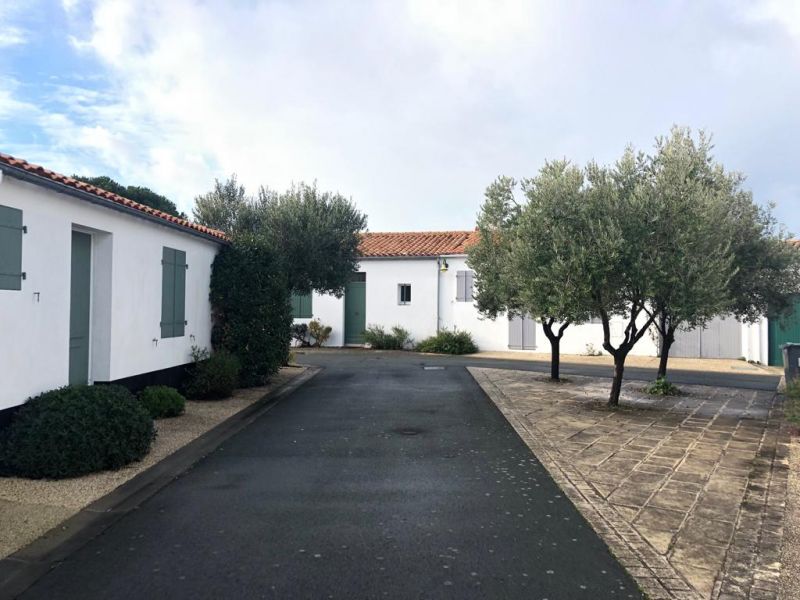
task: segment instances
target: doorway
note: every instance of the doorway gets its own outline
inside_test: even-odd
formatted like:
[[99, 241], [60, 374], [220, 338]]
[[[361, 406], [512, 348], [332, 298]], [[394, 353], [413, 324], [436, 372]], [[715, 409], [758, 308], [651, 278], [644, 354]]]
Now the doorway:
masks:
[[364, 344], [364, 331], [366, 327], [366, 273], [362, 272], [352, 274], [350, 281], [346, 284], [344, 305], [345, 313], [345, 324], [344, 341], [345, 345], [351, 344], [358, 345]]
[[70, 316], [69, 331], [69, 377], [68, 381], [70, 385], [78, 385], [87, 384], [89, 380], [91, 294], [91, 283], [92, 239], [91, 235], [73, 230], [71, 244]]

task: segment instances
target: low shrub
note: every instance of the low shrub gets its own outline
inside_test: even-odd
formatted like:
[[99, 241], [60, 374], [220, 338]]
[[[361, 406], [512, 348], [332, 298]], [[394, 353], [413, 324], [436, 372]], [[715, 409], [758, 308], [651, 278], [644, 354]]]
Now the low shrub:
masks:
[[332, 327], [323, 325], [319, 320], [316, 319], [309, 322], [308, 327], [308, 332], [315, 341], [314, 344], [317, 347], [321, 347], [329, 339], [332, 332]]
[[306, 347], [310, 346], [309, 333], [309, 326], [305, 323], [294, 323], [291, 327], [291, 338], [296, 341], [298, 346], [302, 347]]
[[451, 330], [442, 330], [434, 336], [427, 338], [419, 343], [416, 349], [420, 352], [454, 354], [469, 354], [477, 352], [478, 349], [469, 332], [455, 329]]
[[787, 420], [795, 424], [800, 425], [800, 380], [796, 380], [787, 384], [785, 391], [786, 400], [784, 404], [784, 410]]
[[677, 396], [682, 394], [679, 388], [661, 376], [645, 388], [645, 392], [651, 395], [670, 396]]
[[7, 473], [35, 479], [45, 478], [56, 479], [78, 476], [102, 470], [117, 469], [143, 458], [149, 451], [155, 436], [154, 424], [146, 408], [124, 387], [98, 384], [97, 386], [69, 386], [44, 393], [27, 401], [14, 416], [0, 443], [0, 462]]
[[237, 387], [239, 382], [240, 363], [236, 356], [221, 348], [212, 354], [206, 349], [193, 346], [192, 351], [193, 364], [185, 387], [186, 397], [199, 400], [222, 399], [229, 397]]
[[179, 416], [185, 412], [185, 398], [174, 388], [167, 386], [150, 386], [142, 390], [139, 394], [139, 400], [149, 412], [150, 416], [154, 419], [166, 418]]
[[383, 326], [377, 325], [370, 325], [364, 332], [364, 339], [373, 349], [386, 350], [402, 350], [412, 343], [410, 333], [404, 328], [398, 325], [393, 326], [389, 332], [386, 332]]

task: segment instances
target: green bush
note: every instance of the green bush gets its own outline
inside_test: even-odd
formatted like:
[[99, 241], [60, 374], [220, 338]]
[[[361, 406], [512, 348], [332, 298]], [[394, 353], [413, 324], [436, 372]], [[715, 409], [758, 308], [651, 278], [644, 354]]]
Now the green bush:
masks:
[[800, 380], [796, 380], [787, 384], [785, 392], [786, 400], [784, 405], [784, 409], [787, 420], [796, 424], [800, 424]]
[[30, 478], [61, 479], [109, 469], [118, 469], [134, 461], [142, 459], [149, 451], [155, 436], [154, 424], [146, 408], [124, 387], [98, 385], [94, 386], [69, 386], [44, 393], [27, 401], [14, 416], [0, 443], [0, 462], [7, 473]]
[[670, 396], [677, 396], [682, 394], [679, 388], [662, 377], [657, 379], [645, 388], [645, 392], [651, 395]]
[[400, 326], [396, 325], [392, 327], [390, 332], [386, 332], [383, 326], [377, 325], [370, 325], [364, 332], [364, 339], [373, 349], [386, 350], [402, 350], [412, 342], [409, 331]]
[[222, 399], [229, 398], [239, 383], [240, 363], [237, 357], [224, 349], [220, 349], [211, 354], [207, 349], [193, 346], [192, 351], [193, 364], [185, 387], [186, 397], [199, 400]]
[[321, 347], [329, 339], [332, 331], [332, 327], [323, 325], [318, 319], [316, 319], [309, 322], [308, 327], [308, 333], [315, 339], [314, 346]]
[[153, 419], [167, 418], [178, 416], [184, 413], [185, 409], [185, 398], [175, 389], [168, 386], [151, 386], [142, 390], [139, 394], [139, 400], [147, 409]]
[[451, 330], [443, 330], [434, 336], [428, 338], [420, 342], [416, 349], [420, 352], [454, 354], [470, 354], [479, 351], [468, 331]]
[[231, 246], [224, 247], [216, 257], [212, 269], [210, 298], [213, 312], [212, 344], [215, 350], [225, 349], [240, 360], [239, 385], [246, 387], [262, 385], [287, 361], [291, 331], [292, 319], [290, 301], [290, 287], [278, 256], [256, 237], [238, 235]]

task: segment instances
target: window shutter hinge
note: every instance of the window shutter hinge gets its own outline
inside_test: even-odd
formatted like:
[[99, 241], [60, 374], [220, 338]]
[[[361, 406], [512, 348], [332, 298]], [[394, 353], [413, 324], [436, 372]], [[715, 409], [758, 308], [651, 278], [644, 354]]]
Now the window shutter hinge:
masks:
[[187, 271], [189, 269], [189, 265], [187, 264], [184, 265], [184, 266]]
[[23, 224], [22, 229], [23, 234], [27, 234], [28, 233], [28, 229], [26, 225], [24, 225]]
[[21, 274], [21, 278], [22, 280], [26, 280], [26, 272], [22, 272]]

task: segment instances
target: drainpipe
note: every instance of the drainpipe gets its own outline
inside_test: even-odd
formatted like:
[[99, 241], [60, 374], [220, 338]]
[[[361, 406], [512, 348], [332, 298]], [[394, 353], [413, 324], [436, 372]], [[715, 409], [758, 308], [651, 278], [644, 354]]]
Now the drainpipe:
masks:
[[438, 335], [440, 328], [440, 282], [441, 272], [440, 268], [441, 264], [441, 257], [437, 257], [436, 266], [437, 283], [436, 290], [436, 331]]

